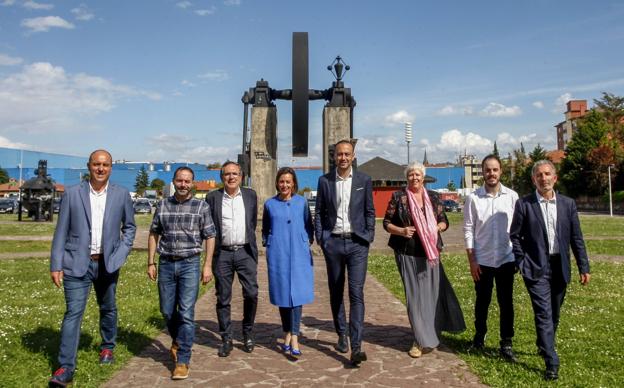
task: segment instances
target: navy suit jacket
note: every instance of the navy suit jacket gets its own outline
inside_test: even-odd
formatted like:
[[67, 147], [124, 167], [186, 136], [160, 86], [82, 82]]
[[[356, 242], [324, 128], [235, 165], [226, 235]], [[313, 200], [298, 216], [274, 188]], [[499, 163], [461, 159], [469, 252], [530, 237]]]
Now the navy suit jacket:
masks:
[[[54, 235], [52, 245], [50, 267], [50, 271], [61, 271], [70, 276], [81, 277], [86, 273], [90, 262], [91, 222], [90, 190], [89, 183], [85, 181], [77, 185], [68, 187], [61, 199], [60, 210]], [[125, 262], [131, 250], [135, 236], [136, 230], [132, 200], [127, 189], [109, 182], [105, 207], [102, 236], [102, 251], [106, 270], [111, 273], [119, 269]]]
[[[351, 225], [352, 233], [356, 235], [360, 240], [369, 244], [373, 242], [375, 227], [375, 212], [372, 194], [372, 182], [369, 176], [361, 172], [353, 171], [350, 201], [349, 206], [349, 221]], [[320, 177], [318, 183], [315, 210], [315, 233], [318, 244], [322, 246], [330, 235], [336, 223], [337, 217], [336, 176], [336, 170], [334, 169], [328, 173]]]
[[[535, 192], [524, 197], [516, 202], [514, 214], [510, 231], [510, 237], [517, 266], [524, 277], [530, 280], [536, 280], [543, 277], [549, 263], [549, 252], [546, 226], [537, 197]], [[574, 200], [557, 193], [556, 197], [557, 209], [557, 223], [556, 227], [557, 241], [559, 248], [562, 275], [566, 283], [570, 282], [571, 273], [569, 252], [571, 247], [580, 273], [589, 273], [590, 269], [575, 202]]]
[[[257, 205], [257, 196], [254, 190], [248, 188], [240, 187], [245, 211], [245, 221], [246, 239], [249, 245], [252, 256], [257, 263], [258, 257], [258, 253], [256, 237], [257, 216], [258, 212]], [[222, 205], [224, 193], [224, 189], [222, 189], [212, 191], [206, 195], [206, 200], [209, 205], [212, 218], [216, 229], [215, 244], [215, 256], [219, 255], [222, 243]]]

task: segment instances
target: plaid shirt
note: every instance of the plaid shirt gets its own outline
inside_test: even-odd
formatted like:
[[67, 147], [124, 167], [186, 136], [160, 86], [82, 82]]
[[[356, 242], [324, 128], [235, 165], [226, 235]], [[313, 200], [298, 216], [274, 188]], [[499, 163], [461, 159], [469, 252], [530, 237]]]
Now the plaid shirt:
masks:
[[182, 257], [190, 257], [201, 253], [203, 240], [215, 237], [216, 233], [210, 212], [210, 208], [206, 201], [192, 198], [180, 203], [174, 196], [159, 201], [150, 228], [150, 232], [160, 235], [157, 251], [160, 255]]

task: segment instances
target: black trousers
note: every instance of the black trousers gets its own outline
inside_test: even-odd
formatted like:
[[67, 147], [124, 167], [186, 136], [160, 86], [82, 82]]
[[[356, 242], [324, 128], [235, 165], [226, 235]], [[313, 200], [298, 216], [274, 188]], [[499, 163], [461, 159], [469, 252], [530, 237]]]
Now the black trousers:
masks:
[[249, 246], [233, 252], [224, 250], [220, 250], [218, 254], [213, 261], [213, 272], [215, 277], [216, 307], [218, 321], [220, 334], [223, 340], [232, 339], [231, 314], [232, 286], [235, 272], [238, 276], [238, 279], [242, 286], [242, 291], [244, 300], [242, 329], [243, 335], [252, 334], [257, 307], [258, 294], [257, 271], [257, 264], [250, 252]]
[[487, 332], [487, 320], [489, 308], [491, 301], [494, 282], [496, 283], [496, 293], [500, 314], [500, 346], [510, 346], [514, 335], [513, 283], [516, 270], [514, 262], [509, 262], [497, 267], [480, 266], [481, 272], [479, 281], [475, 282], [476, 297], [475, 308], [475, 339], [483, 341]]
[[534, 317], [537, 337], [536, 344], [544, 358], [546, 366], [559, 366], [559, 358], [555, 348], [555, 338], [560, 316], [560, 310], [564, 300], [567, 284], [564, 279], [561, 269], [560, 255], [550, 259], [549, 265], [543, 277], [535, 281], [524, 278], [525, 285], [530, 296], [534, 313]]

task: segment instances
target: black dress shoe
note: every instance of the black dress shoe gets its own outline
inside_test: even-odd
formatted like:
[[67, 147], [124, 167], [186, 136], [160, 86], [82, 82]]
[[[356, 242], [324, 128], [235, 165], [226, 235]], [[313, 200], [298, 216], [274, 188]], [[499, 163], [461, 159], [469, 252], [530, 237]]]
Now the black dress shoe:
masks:
[[516, 363], [518, 362], [518, 359], [515, 355], [513, 351], [511, 346], [503, 346], [499, 349], [499, 353], [501, 357], [505, 360], [509, 362]]
[[233, 348], [233, 344], [231, 339], [227, 339], [229, 340], [223, 340], [218, 350], [218, 356], [221, 357], [228, 357], [231, 352]]
[[545, 371], [544, 378], [546, 380], [553, 381], [558, 379], [558, 366], [547, 366]]
[[362, 362], [367, 361], [367, 357], [366, 353], [362, 351], [356, 350], [357, 351], [352, 351], [350, 360], [352, 365], [355, 367], [359, 367]]
[[246, 334], [245, 336], [244, 334], [243, 345], [243, 350], [248, 353], [252, 353], [253, 351], [255, 346], [255, 342], [254, 337], [252, 334]]
[[339, 335], [339, 338], [337, 343], [335, 347], [336, 350], [341, 353], [347, 353], [348, 351], [348, 340], [347, 335]]

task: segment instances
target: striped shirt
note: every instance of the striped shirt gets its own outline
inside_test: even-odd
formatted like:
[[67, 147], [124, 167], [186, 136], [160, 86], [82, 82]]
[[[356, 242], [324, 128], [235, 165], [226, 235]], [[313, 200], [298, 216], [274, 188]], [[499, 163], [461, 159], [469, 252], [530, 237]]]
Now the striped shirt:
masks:
[[210, 208], [207, 202], [195, 198], [191, 198], [183, 202], [179, 202], [174, 195], [160, 201], [155, 212], [151, 226], [149, 231], [161, 236], [158, 244], [157, 251], [161, 256], [190, 257], [202, 253], [202, 241], [216, 236], [216, 232], [210, 212]]

